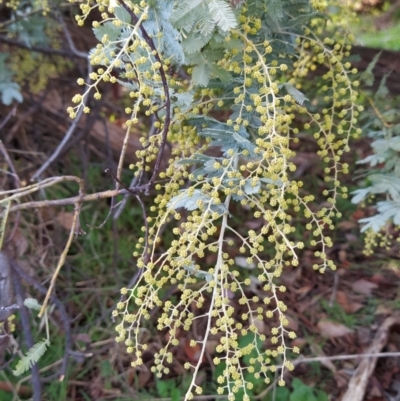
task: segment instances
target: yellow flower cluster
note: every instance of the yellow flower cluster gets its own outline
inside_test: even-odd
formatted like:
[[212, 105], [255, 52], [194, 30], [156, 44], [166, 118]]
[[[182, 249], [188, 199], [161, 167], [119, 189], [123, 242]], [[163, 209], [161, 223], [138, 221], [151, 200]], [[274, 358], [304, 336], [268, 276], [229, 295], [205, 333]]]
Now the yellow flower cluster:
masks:
[[[300, 351], [290, 343], [297, 335], [288, 329], [287, 307], [279, 295], [287, 289], [275, 282], [286, 266], [299, 266], [299, 252], [306, 245], [294, 236], [293, 216], [302, 216], [311, 237], [310, 245], [315, 247], [315, 270], [335, 269], [333, 262], [327, 259], [327, 249], [333, 245], [325, 230], [333, 228], [333, 219], [341, 216], [336, 207], [337, 196], [347, 197], [347, 190], [339, 183], [339, 175], [347, 172], [348, 166], [340, 161], [343, 153], [349, 151], [348, 142], [351, 135], [358, 134], [355, 125], [359, 110], [354, 104], [357, 95], [351, 77], [355, 72], [344, 60], [350, 50], [341, 38], [321, 40], [317, 38], [322, 29], [317, 20], [297, 40], [298, 52], [292, 69], [286, 57], [274, 54], [274, 43], [266, 40], [259, 43], [253, 39], [261, 27], [261, 20], [247, 15], [244, 6], [237, 27], [224, 38], [227, 43], [239, 43], [237, 47], [229, 47], [217, 63], [218, 67], [241, 78], [232, 90], [232, 97], [222, 97], [219, 88], [200, 88], [190, 110], [174, 107], [167, 139], [173, 144], [170, 159], [155, 188], [158, 192], [150, 209], [148, 239], [141, 238], [134, 253], [143, 272], [141, 279], [132, 289], [121, 289], [123, 299], [112, 314], [119, 319], [116, 341], [124, 343], [133, 355], [132, 367], [140, 366], [149, 335], [142, 327], [143, 322], [157, 317], [156, 329], [169, 331], [165, 343], [155, 356], [153, 371], [158, 377], [168, 373], [173, 359], [172, 348], [178, 344], [182, 332], [191, 330], [196, 321], [205, 328], [203, 333], [189, 344], [201, 349], [197, 363], [187, 362], [184, 368], [193, 371], [193, 379], [186, 395], [187, 401], [203, 391], [194, 381], [206, 351], [206, 343], [212, 339], [218, 341], [214, 364], [226, 363], [226, 368], [218, 380], [218, 394], [227, 394], [230, 401], [240, 389], [244, 389], [244, 400], [252, 386], [246, 377], [249, 372], [269, 383], [268, 372], [276, 369], [270, 361], [279, 356], [286, 369], [294, 369], [287, 359], [287, 350]], [[159, 87], [161, 67], [166, 72], [168, 84], [179, 92], [185, 92], [188, 82], [167, 75], [169, 60], [153, 61], [151, 49], [138, 33], [139, 24], [147, 18], [147, 5], [142, 0], [135, 13], [141, 16], [138, 24], [131, 26], [124, 40], [115, 47], [115, 41], [105, 34], [91, 55], [92, 66], [102, 65], [90, 74], [91, 84], [78, 79], [78, 84], [87, 86], [84, 95], [76, 95], [72, 101], [78, 105], [68, 110], [72, 118], [83, 106], [90, 91], [95, 90], [94, 98], [101, 98], [96, 86], [102, 81], [117, 83], [112, 71], [116, 67], [124, 67], [126, 79], [137, 83], [137, 88], [130, 91], [133, 104], [124, 111], [130, 115], [127, 126], [138, 123], [139, 111], [148, 116], [154, 114], [160, 106], [154, 102], [155, 88]], [[195, 126], [188, 121], [188, 114], [205, 116], [230, 104], [238, 113], [225, 123], [237, 135], [245, 129], [258, 125], [252, 132], [253, 149], [226, 148], [224, 155], [216, 158], [200, 173], [181, 160], [203, 154], [209, 147], [210, 138], [201, 139]], [[320, 209], [313, 202], [315, 197], [304, 193], [302, 182], [292, 177], [296, 167], [291, 159], [294, 155], [290, 145], [297, 140], [300, 129], [311, 132], [317, 140], [319, 155], [325, 164], [326, 202]], [[328, 67], [322, 88], [325, 97], [318, 113], [311, 112], [301, 91], [307, 75], [316, 69], [321, 63]], [[141, 139], [143, 147], [137, 154], [139, 161], [132, 166], [139, 175], [141, 169], [149, 170], [159, 151], [160, 134]], [[235, 228], [229, 213], [235, 200], [261, 223], [258, 231]], [[230, 250], [235, 246], [247, 264], [255, 269], [252, 279], [244, 277]], [[97, 5], [104, 21], [111, 21], [118, 26], [124, 22], [113, 17], [113, 9], [100, 0]], [[163, 228], [168, 224], [172, 225], [173, 240], [168, 248], [161, 252], [159, 246]], [[269, 349], [257, 346], [267, 340], [262, 328], [265, 320], [272, 326]], [[161, 294], [170, 286], [176, 286], [177, 299], [164, 299]], [[246, 347], [240, 347], [238, 339], [243, 336], [249, 336], [253, 339]], [[178, 210], [184, 199], [193, 201], [189, 211]], [[78, 18], [78, 23], [84, 21], [91, 7], [82, 4], [83, 16]], [[241, 357], [255, 353], [247, 367], [242, 364]], [[154, 126], [161, 131], [166, 121], [161, 117]], [[316, 8], [323, 9], [326, 5], [324, 1], [314, 1]], [[303, 120], [302, 128], [298, 122], [298, 115]], [[233, 307], [238, 301], [240, 312]], [[278, 384], [284, 385], [283, 376]]]

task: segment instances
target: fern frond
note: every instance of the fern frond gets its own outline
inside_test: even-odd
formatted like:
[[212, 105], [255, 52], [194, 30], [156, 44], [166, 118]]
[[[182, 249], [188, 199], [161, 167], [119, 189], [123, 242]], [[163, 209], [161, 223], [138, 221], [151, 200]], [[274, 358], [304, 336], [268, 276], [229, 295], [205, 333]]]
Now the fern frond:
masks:
[[27, 353], [18, 363], [13, 373], [15, 376], [19, 376], [31, 368], [35, 364], [39, 361], [39, 360], [44, 354], [46, 350], [50, 343], [49, 339], [45, 339], [35, 344], [29, 349]]

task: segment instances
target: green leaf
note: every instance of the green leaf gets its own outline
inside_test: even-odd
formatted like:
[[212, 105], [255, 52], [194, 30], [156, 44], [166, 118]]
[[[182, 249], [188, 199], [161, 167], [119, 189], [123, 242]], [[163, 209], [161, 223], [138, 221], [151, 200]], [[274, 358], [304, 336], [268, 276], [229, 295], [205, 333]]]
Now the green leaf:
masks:
[[198, 202], [200, 201], [213, 212], [216, 212], [222, 215], [228, 212], [226, 208], [223, 204], [213, 204], [213, 200], [207, 194], [203, 194], [200, 190], [195, 190], [191, 196], [188, 195], [188, 190], [182, 190], [179, 194], [174, 197], [168, 202], [168, 208], [176, 210], [182, 207], [190, 211], [195, 210], [199, 208]]
[[168, 204], [168, 207], [176, 210], [182, 207], [190, 211], [196, 210], [199, 207], [197, 203], [198, 201], [209, 202], [210, 198], [199, 190], [194, 191], [192, 196], [188, 195], [186, 190], [184, 190], [170, 200]]
[[206, 63], [195, 66], [193, 69], [192, 78], [194, 86], [195, 85], [197, 85], [205, 87], [207, 86], [210, 78], [210, 70], [207, 64], [204, 64]]
[[0, 90], [2, 98], [2, 103], [6, 105], [10, 105], [13, 101], [14, 99], [19, 102], [22, 102], [23, 100], [22, 94], [20, 92], [20, 87], [17, 83], [9, 82], [7, 83], [0, 83]]
[[118, 20], [119, 20], [126, 24], [130, 24], [131, 22], [131, 17], [127, 10], [120, 6], [114, 8], [114, 14]]
[[41, 306], [36, 299], [32, 298], [28, 298], [24, 300], [24, 304], [27, 308], [35, 310], [40, 310], [41, 308]]
[[364, 189], [359, 189], [352, 192], [352, 194], [354, 194], [353, 198], [351, 199], [351, 203], [356, 204], [362, 201], [370, 192], [370, 188], [362, 188]]
[[214, 276], [208, 272], [207, 271], [199, 270], [193, 263], [190, 265], [184, 266], [184, 269], [189, 272], [189, 273], [194, 275], [199, 278], [204, 279], [208, 282], [212, 281], [214, 278]]
[[244, 348], [253, 343], [255, 346], [251, 352], [250, 353], [243, 356], [243, 361], [245, 365], [249, 366], [251, 358], [256, 358], [258, 355], [257, 350], [261, 350], [263, 344], [258, 335], [257, 335], [253, 333], [249, 333], [244, 336], [239, 338], [238, 343], [240, 349]]
[[[211, 35], [205, 36], [202, 35], [196, 32], [190, 32], [182, 42], [182, 47], [186, 54], [190, 55], [191, 54], [198, 53], [209, 41], [211, 39]], [[203, 57], [200, 53], [200, 58], [198, 58], [202, 61]], [[192, 60], [192, 64], [193, 62], [195, 60]]]
[[257, 194], [260, 190], [261, 186], [261, 182], [259, 181], [258, 180], [257, 185], [253, 186], [252, 187], [251, 182], [250, 180], [246, 180], [246, 182], [244, 186], [244, 190], [246, 194], [250, 195]]
[[265, 401], [287, 401], [289, 400], [290, 392], [288, 388], [286, 387], [277, 387], [275, 393], [271, 391], [264, 400]]
[[93, 28], [94, 35], [95, 35], [97, 39], [101, 42], [104, 35], [107, 35], [109, 40], [112, 42], [116, 41], [121, 33], [121, 29], [120, 27], [116, 27], [111, 21], [108, 21], [103, 24], [97, 28]]
[[315, 390], [316, 397], [317, 401], [328, 401], [329, 399], [327, 394], [323, 391], [319, 390]]
[[294, 378], [292, 382], [293, 391], [289, 397], [289, 401], [318, 401], [314, 394], [313, 389], [305, 384], [300, 380], [296, 378]]
[[218, 78], [221, 82], [225, 84], [229, 83], [232, 79], [232, 77], [230, 73], [229, 72], [213, 63], [210, 66], [210, 70], [212, 74]]
[[183, 49], [180, 42], [178, 40], [179, 34], [177, 30], [167, 21], [163, 21], [161, 25], [162, 25], [162, 29], [163, 35], [162, 37], [163, 51], [165, 53], [165, 57], [171, 58], [174, 63], [180, 65], [185, 63], [185, 57]]
[[283, 1], [281, 0], [266, 0], [267, 13], [269, 14], [270, 18], [271, 18], [278, 21], [282, 20], [283, 16], [283, 10], [282, 5], [283, 7]]
[[180, 388], [174, 387], [171, 392], [171, 401], [180, 401], [181, 395], [181, 393], [179, 389]]
[[373, 71], [381, 55], [382, 51], [378, 53], [377, 53], [373, 59], [369, 64], [366, 70], [360, 75], [360, 79], [365, 82], [366, 86], [372, 86], [374, 82], [374, 78]]
[[37, 363], [39, 359], [43, 356], [46, 350], [50, 343], [48, 339], [45, 339], [37, 343], [33, 346], [29, 350], [25, 356], [21, 358], [13, 372], [14, 376], [19, 376], [28, 370], [35, 364]]

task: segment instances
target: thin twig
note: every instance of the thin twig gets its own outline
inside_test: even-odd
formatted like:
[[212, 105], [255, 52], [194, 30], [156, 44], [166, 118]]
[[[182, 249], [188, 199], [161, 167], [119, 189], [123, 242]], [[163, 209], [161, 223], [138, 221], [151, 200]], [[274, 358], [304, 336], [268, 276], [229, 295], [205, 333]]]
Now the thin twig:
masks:
[[[0, 151], [3, 155], [11, 171], [14, 180], [14, 184], [17, 189], [19, 189], [21, 181], [19, 177], [12, 161], [2, 141], [0, 139]], [[13, 228], [6, 241], [4, 242], [8, 243], [12, 240], [14, 236], [17, 231], [19, 224], [20, 212], [18, 212], [15, 219]]]
[[[83, 202], [94, 201], [108, 198], [119, 195], [124, 195], [128, 193], [126, 189], [120, 189], [118, 190], [109, 190], [86, 195], [82, 196], [76, 196], [68, 198], [52, 200], [34, 201], [15, 205], [10, 207], [10, 213], [15, 212], [19, 210], [26, 210], [34, 208], [43, 208], [55, 206], [61, 206], [72, 205], [80, 200]], [[143, 186], [137, 189], [138, 192], [145, 187]], [[1, 218], [3, 214], [1, 212], [0, 216]]]
[[375, 105], [372, 99], [368, 97], [368, 100], [372, 108], [379, 119], [386, 128], [389, 128], [393, 126], [394, 125], [387, 122], [384, 117], [379, 110]]
[[42, 174], [58, 157], [68, 141], [69, 141], [75, 130], [83, 114], [83, 107], [78, 112], [76, 117], [70, 126], [63, 139], [57, 147], [53, 153], [41, 167], [31, 178], [31, 182], [36, 180], [39, 179]]
[[62, 182], [69, 181], [73, 181], [77, 182], [81, 186], [82, 181], [79, 177], [73, 176], [61, 176], [59, 177], [51, 177], [44, 180], [39, 183], [33, 184], [29, 186], [25, 187], [17, 188], [13, 190], [3, 191], [0, 193], [4, 196], [11, 194], [12, 195], [1, 200], [0, 204], [5, 203], [16, 200], [19, 200], [20, 198], [38, 191], [38, 190], [42, 190], [47, 187], [49, 187]]
[[[59, 273], [64, 263], [69, 250], [72, 243], [73, 238], [79, 233], [80, 229], [79, 219], [82, 202], [80, 197], [76, 203], [72, 222], [69, 237], [61, 255], [58, 264], [54, 273], [51, 279], [50, 285], [38, 316], [42, 317], [45, 311], [52, 292], [55, 286], [55, 283]], [[80, 181], [80, 188], [79, 192], [82, 197], [84, 192], [83, 181]]]
[[39, 102], [43, 102], [45, 98], [47, 92], [44, 92], [44, 93], [40, 98], [38, 102], [30, 107], [29, 108], [28, 110], [21, 115], [18, 116], [18, 120], [12, 127], [8, 132], [5, 138], [5, 143], [9, 143], [18, 129], [25, 120], [39, 108]]
[[76, 57], [79, 57], [84, 59], [88, 59], [88, 53], [77, 50], [69, 32], [66, 26], [62, 17], [60, 16], [58, 19], [62, 27], [64, 34], [66, 38], [71, 51]]
[[15, 116], [17, 107], [17, 104], [15, 104], [12, 109], [3, 120], [0, 124], [0, 130], [4, 127], [12, 116]]
[[295, 361], [292, 362], [294, 366], [304, 363], [319, 362], [330, 361], [349, 360], [356, 359], [373, 358], [396, 357], [400, 357], [400, 352], [381, 352], [383, 353], [361, 354], [352, 354], [346, 355], [328, 356], [320, 357], [306, 358], [300, 357]]
[[[5, 159], [5, 160], [9, 167], [13, 176], [15, 185], [16, 188], [20, 188], [20, 179], [15, 168], [13, 163], [2, 141], [0, 139], [0, 151], [3, 155]], [[1, 130], [1, 126], [0, 128]]]
[[339, 284], [339, 276], [336, 270], [334, 273], [333, 271], [334, 277], [334, 283], [332, 293], [329, 304], [329, 307], [333, 307], [334, 304], [336, 300], [338, 284]]
[[[118, 220], [118, 219], [122, 213], [132, 193], [128, 192], [118, 206], [118, 207], [113, 217], [114, 221]], [[130, 189], [134, 188], [139, 181], [139, 177], [138, 176], [134, 176], [129, 186], [129, 190]]]

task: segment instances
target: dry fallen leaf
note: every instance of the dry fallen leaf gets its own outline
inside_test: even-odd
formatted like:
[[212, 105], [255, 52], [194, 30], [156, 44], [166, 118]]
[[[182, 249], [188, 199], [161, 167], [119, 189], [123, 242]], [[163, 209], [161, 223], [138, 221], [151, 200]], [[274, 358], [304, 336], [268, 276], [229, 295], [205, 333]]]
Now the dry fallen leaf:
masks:
[[353, 332], [353, 330], [342, 324], [335, 322], [327, 320], [322, 320], [317, 323], [317, 326], [319, 330], [319, 331], [322, 336], [331, 338], [345, 336], [343, 335], [349, 334]]
[[393, 309], [386, 305], [380, 304], [382, 305], [378, 305], [374, 313], [376, 315], [388, 315], [388, 316], [392, 314], [393, 313]]
[[206, 344], [206, 352], [210, 355], [214, 355], [215, 353], [216, 347], [218, 346], [219, 342], [218, 340], [208, 340]]
[[[185, 354], [190, 362], [194, 364], [198, 363], [201, 356], [201, 353], [202, 349], [200, 344], [197, 342], [193, 348], [190, 344], [190, 342], [191, 342], [189, 338], [186, 338], [184, 342], [184, 350]], [[202, 361], [203, 363], [205, 359], [205, 355], [203, 355], [203, 359]]]
[[378, 287], [378, 285], [370, 281], [363, 279], [359, 279], [352, 284], [352, 289], [356, 292], [366, 295], [371, 295], [373, 289], [379, 288]]
[[361, 309], [364, 305], [362, 303], [351, 301], [345, 292], [341, 291], [337, 291], [336, 298], [337, 302], [344, 311], [349, 314], [354, 313]]
[[287, 330], [292, 330], [290, 331], [298, 332], [299, 330], [299, 323], [297, 319], [292, 316], [288, 314], [286, 317], [288, 321], [287, 328]]
[[70, 212], [60, 211], [57, 215], [57, 220], [65, 229], [70, 230], [71, 230], [73, 223], [74, 212]]
[[343, 221], [337, 224], [337, 229], [344, 230], [342, 231], [347, 231], [356, 228], [358, 228], [358, 223], [354, 221]]
[[293, 340], [292, 339], [291, 346], [294, 347], [299, 347], [297, 348], [301, 349], [305, 346], [308, 345], [308, 341], [304, 338], [297, 338]]
[[12, 244], [14, 245], [16, 256], [19, 258], [23, 256], [26, 252], [29, 246], [28, 241], [25, 236], [23, 232], [18, 227], [12, 237]]

